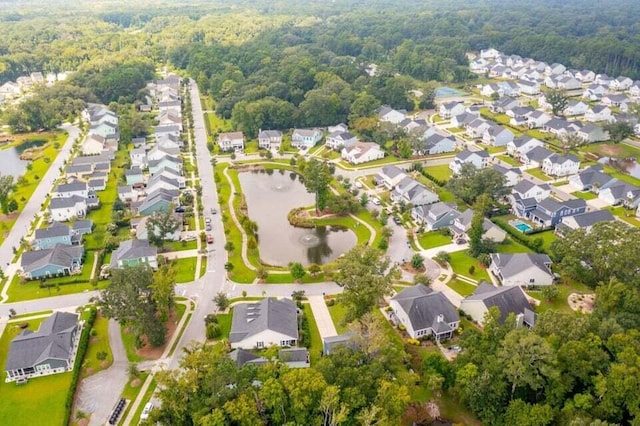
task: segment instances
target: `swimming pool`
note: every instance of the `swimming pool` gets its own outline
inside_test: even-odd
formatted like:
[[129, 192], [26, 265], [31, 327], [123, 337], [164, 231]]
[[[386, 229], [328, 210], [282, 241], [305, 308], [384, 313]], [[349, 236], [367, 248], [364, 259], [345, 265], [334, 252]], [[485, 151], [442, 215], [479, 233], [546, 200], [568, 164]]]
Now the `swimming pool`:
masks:
[[521, 232], [524, 233], [528, 232], [528, 231], [532, 230], [532, 227], [529, 225], [523, 222], [519, 221], [513, 221], [511, 222], [512, 226], [513, 226]]
[[464, 93], [458, 90], [452, 88], [446, 87], [441, 87], [435, 90], [435, 97], [445, 97], [463, 95]]

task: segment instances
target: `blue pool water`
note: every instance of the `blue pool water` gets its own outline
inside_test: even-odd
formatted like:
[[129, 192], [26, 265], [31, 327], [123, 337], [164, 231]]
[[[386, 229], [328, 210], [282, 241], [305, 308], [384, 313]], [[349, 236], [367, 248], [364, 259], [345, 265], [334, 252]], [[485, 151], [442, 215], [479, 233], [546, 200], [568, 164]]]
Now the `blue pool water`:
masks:
[[446, 97], [451, 96], [462, 95], [463, 93], [455, 89], [447, 87], [441, 87], [435, 90], [435, 96], [438, 97]]
[[531, 230], [532, 229], [528, 224], [520, 222], [521, 223], [515, 223], [513, 224], [519, 231], [524, 233]]

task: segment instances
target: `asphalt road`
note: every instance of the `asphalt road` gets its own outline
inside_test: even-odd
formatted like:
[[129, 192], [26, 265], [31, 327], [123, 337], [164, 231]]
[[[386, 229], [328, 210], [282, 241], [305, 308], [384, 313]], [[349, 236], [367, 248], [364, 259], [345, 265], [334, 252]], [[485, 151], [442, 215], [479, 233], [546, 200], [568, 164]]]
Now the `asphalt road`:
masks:
[[21, 238], [27, 234], [31, 223], [35, 216], [39, 214], [41, 210], [41, 205], [52, 190], [53, 184], [58, 177], [60, 172], [59, 170], [70, 156], [74, 141], [80, 135], [80, 129], [70, 124], [66, 123], [61, 126], [63, 130], [67, 131], [69, 135], [67, 140], [61, 148], [56, 158], [51, 164], [46, 174], [42, 177], [39, 184], [17, 219], [9, 233], [0, 247], [0, 264], [4, 268], [11, 262], [14, 256], [13, 251], [13, 247], [19, 248]]

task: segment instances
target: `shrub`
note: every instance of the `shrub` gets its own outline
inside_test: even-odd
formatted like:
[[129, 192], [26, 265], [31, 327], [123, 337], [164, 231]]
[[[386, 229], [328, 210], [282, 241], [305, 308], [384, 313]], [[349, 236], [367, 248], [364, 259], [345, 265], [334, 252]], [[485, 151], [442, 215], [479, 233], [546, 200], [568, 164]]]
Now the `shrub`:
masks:
[[335, 305], [335, 299], [329, 299], [326, 303], [326, 305], [330, 307]]
[[470, 275], [474, 275], [475, 273], [475, 266], [473, 265], [471, 265], [468, 270], [468, 271]]
[[101, 351], [96, 354], [96, 358], [101, 361], [106, 359], [108, 355], [107, 352], [103, 351]]
[[216, 339], [220, 337], [221, 335], [221, 329], [219, 325], [215, 323], [211, 323], [206, 325], [206, 335], [207, 339]]
[[209, 314], [207, 315], [206, 315], [204, 320], [206, 325], [214, 323], [218, 324], [218, 319], [217, 315], [213, 314]]

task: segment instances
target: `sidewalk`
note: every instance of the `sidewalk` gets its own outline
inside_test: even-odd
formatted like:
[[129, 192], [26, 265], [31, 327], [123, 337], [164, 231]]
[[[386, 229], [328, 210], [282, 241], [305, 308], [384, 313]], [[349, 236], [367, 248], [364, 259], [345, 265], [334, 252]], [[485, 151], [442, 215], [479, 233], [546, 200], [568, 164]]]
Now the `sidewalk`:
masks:
[[323, 296], [319, 295], [317, 296], [308, 296], [309, 303], [313, 312], [320, 335], [323, 339], [327, 337], [338, 335]]

